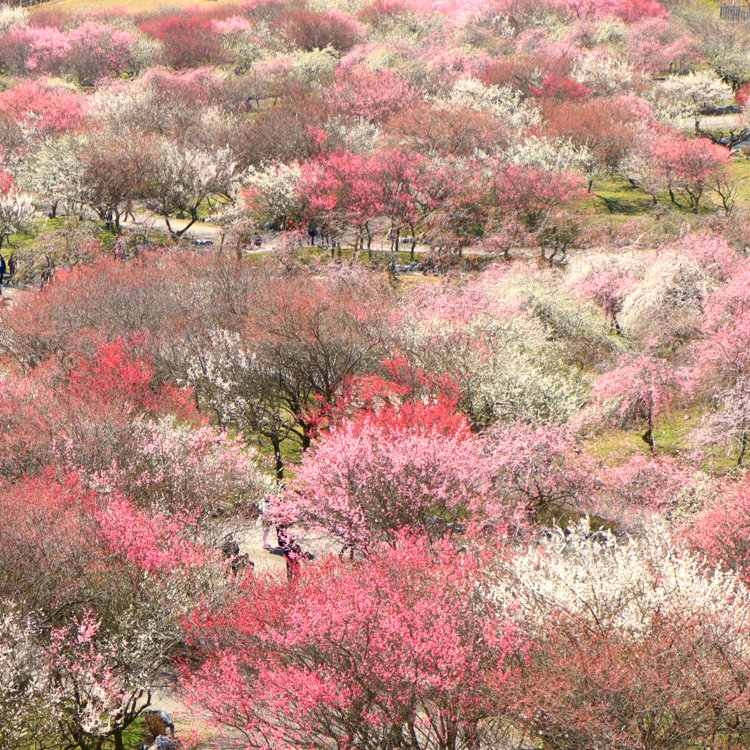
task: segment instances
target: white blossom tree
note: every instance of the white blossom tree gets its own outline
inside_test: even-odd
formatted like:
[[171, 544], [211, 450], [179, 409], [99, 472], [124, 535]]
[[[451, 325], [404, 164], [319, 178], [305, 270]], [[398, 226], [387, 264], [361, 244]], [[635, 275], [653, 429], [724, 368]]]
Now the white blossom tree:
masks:
[[680, 75], [671, 75], [655, 87], [653, 93], [653, 107], [666, 120], [693, 119], [696, 131], [699, 129], [701, 115], [706, 109], [718, 107], [732, 101], [733, 93], [730, 86], [720, 79], [718, 75], [712, 71], [701, 71]]
[[573, 65], [572, 76], [575, 80], [600, 94], [609, 95], [621, 92], [628, 92], [632, 91], [639, 77], [633, 66], [623, 59], [602, 54], [598, 52], [592, 52], [578, 57]]
[[8, 238], [27, 227], [34, 215], [34, 207], [30, 199], [12, 187], [7, 193], [0, 192], [0, 250]]
[[301, 167], [297, 164], [288, 164], [279, 163], [257, 168], [250, 168], [246, 180], [248, 188], [244, 195], [249, 204], [251, 216], [260, 225], [282, 226], [287, 222], [301, 219], [305, 206], [305, 200], [300, 189], [302, 178]]
[[577, 146], [569, 139], [531, 136], [513, 144], [504, 152], [503, 159], [510, 163], [536, 169], [562, 173], [569, 172], [580, 172], [590, 175], [593, 169], [594, 157], [589, 148], [584, 145]]
[[531, 127], [540, 125], [542, 120], [541, 114], [538, 108], [526, 99], [521, 92], [509, 86], [486, 86], [476, 79], [467, 77], [458, 80], [451, 89], [447, 103], [460, 106], [467, 106], [477, 110], [492, 113], [511, 128], [517, 130], [527, 130]]
[[582, 747], [623, 749], [641, 747], [662, 750], [721, 742], [732, 747], [750, 726], [750, 636], [750, 592], [738, 573], [712, 567], [686, 545], [671, 539], [667, 527], [647, 528], [637, 535], [616, 537], [610, 530], [596, 530], [585, 520], [567, 529], [553, 528], [532, 545], [498, 565], [494, 596], [513, 607], [516, 619], [537, 643], [521, 680], [516, 715], [520, 727], [552, 747], [570, 749]]
[[0, 746], [5, 750], [24, 750], [32, 746], [37, 734], [52, 735], [54, 730], [52, 718], [53, 714], [48, 704], [48, 684], [43, 664], [44, 653], [36, 639], [37, 629], [29, 616], [25, 618], [11, 600], [0, 601]]
[[80, 150], [85, 147], [85, 139], [75, 135], [66, 135], [61, 138], [44, 143], [23, 162], [17, 176], [18, 185], [25, 191], [45, 199], [50, 205], [50, 216], [55, 218], [61, 206], [65, 213], [75, 212], [83, 201], [83, 169], [79, 156]]
[[[237, 163], [229, 149], [213, 151], [183, 147], [167, 141], [161, 141], [152, 160], [147, 206], [165, 220], [170, 236], [175, 239], [183, 235], [199, 218], [199, 211], [207, 200], [214, 197], [221, 197], [228, 201], [234, 196], [240, 174]], [[188, 223], [180, 229], [175, 228], [171, 221], [176, 216], [184, 216]]]

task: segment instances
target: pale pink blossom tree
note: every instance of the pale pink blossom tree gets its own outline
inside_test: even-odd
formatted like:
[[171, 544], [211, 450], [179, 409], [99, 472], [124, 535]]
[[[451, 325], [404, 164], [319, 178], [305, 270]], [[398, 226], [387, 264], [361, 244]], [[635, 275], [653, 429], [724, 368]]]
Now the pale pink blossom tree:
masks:
[[491, 521], [503, 531], [520, 523], [526, 507], [507, 500], [493, 487], [494, 466], [484, 442], [470, 433], [464, 419], [445, 424], [441, 407], [426, 404], [413, 410], [406, 419], [400, 419], [398, 407], [387, 406], [374, 413], [369, 412], [344, 422], [323, 437], [318, 446], [306, 454], [287, 495], [272, 504], [271, 513], [283, 522], [299, 521], [306, 525], [322, 528], [344, 544], [344, 549], [366, 551], [381, 539], [395, 545], [401, 530], [410, 528], [434, 540], [471, 523]]
[[667, 411], [678, 394], [681, 380], [668, 362], [646, 353], [630, 353], [622, 356], [614, 368], [600, 377], [594, 386], [592, 394], [592, 413], [610, 425], [623, 428], [635, 425], [647, 425], [641, 439], [648, 444], [651, 455], [655, 453], [654, 427], [656, 418]]

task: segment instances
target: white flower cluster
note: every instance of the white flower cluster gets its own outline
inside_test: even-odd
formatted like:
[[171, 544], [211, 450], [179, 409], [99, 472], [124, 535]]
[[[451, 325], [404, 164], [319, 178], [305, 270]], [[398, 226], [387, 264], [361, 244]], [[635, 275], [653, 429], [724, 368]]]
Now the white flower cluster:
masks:
[[[35, 629], [32, 623], [22, 617], [13, 603], [8, 601], [0, 601], [0, 746], [5, 750], [30, 747], [34, 738], [30, 723], [26, 720], [30, 711], [36, 714], [34, 707], [41, 708], [46, 694], [46, 678], [40, 667], [39, 650], [34, 638]], [[38, 727], [43, 734], [46, 727]]]
[[22, 29], [27, 27], [28, 23], [28, 13], [26, 8], [21, 7], [15, 8], [9, 5], [0, 6], [0, 34], [15, 29]]
[[577, 172], [588, 174], [592, 172], [594, 159], [593, 154], [585, 145], [577, 147], [570, 139], [530, 136], [511, 144], [503, 154], [503, 158], [507, 163], [542, 170], [560, 173]]
[[592, 52], [578, 57], [573, 67], [572, 76], [575, 80], [601, 94], [611, 94], [632, 91], [637, 79], [637, 74], [632, 65], [623, 59]]
[[659, 116], [666, 121], [673, 121], [683, 118], [698, 118], [701, 113], [708, 108], [721, 106], [730, 103], [733, 99], [733, 93], [730, 86], [720, 79], [714, 71], [705, 70], [686, 74], [669, 76], [654, 88], [652, 105]]
[[199, 205], [202, 200], [211, 195], [231, 193], [235, 189], [238, 178], [237, 164], [232, 153], [229, 149], [210, 151], [204, 149], [184, 148], [165, 140], [160, 143], [158, 160], [156, 165], [156, 178], [158, 182], [157, 200], [162, 210], [166, 213]]
[[252, 192], [252, 216], [258, 223], [280, 225], [283, 221], [301, 216], [304, 208], [304, 199], [299, 188], [302, 178], [300, 166], [295, 163], [288, 164], [278, 163], [258, 168], [251, 168], [247, 174], [246, 181]]
[[616, 538], [609, 530], [593, 531], [587, 519], [565, 530], [556, 528], [536, 545], [532, 545], [506, 563], [496, 583], [495, 596], [516, 604], [518, 617], [533, 633], [542, 634], [552, 616], [581, 618], [597, 629], [614, 629], [634, 639], [648, 634], [658, 618], [694, 619], [703, 623], [726, 643], [731, 643], [735, 655], [744, 662], [750, 657], [750, 639], [747, 628], [750, 623], [750, 593], [737, 574], [708, 567], [697, 555], [673, 545], [665, 528], [651, 527], [639, 536]]
[[486, 86], [474, 78], [467, 77], [457, 80], [451, 89], [448, 102], [441, 102], [462, 106], [466, 106], [495, 115], [513, 130], [527, 130], [531, 127], [540, 125], [542, 121], [542, 115], [538, 108], [527, 100], [518, 90], [508, 86]]
[[80, 155], [86, 144], [85, 136], [70, 134], [43, 144], [21, 163], [17, 176], [17, 183], [23, 191], [47, 198], [52, 204], [58, 204], [69, 212], [73, 211], [82, 198], [83, 169]]
[[635, 331], [640, 331], [648, 327], [652, 319], [661, 311], [666, 311], [670, 314], [677, 309], [697, 315], [701, 312], [704, 301], [717, 286], [717, 281], [692, 258], [685, 254], [669, 249], [658, 254], [647, 267], [641, 281], [634, 286], [625, 299], [620, 319], [623, 326]]
[[30, 198], [14, 189], [5, 194], [0, 193], [0, 246], [7, 237], [26, 228], [34, 215], [35, 210]]

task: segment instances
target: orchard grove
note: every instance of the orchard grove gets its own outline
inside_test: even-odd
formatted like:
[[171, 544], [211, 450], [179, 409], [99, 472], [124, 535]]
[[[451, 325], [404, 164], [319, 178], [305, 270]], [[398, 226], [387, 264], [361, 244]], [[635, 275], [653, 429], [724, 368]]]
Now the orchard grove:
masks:
[[[698, 0], [245, 0], [139, 11], [48, 2], [28, 9], [0, 6], [0, 252], [7, 262], [0, 323], [0, 750], [140, 750], [146, 716], [167, 696], [178, 707], [176, 747], [295, 750], [729, 750], [750, 746], [750, 415], [750, 163], [750, 25], [721, 20], [716, 5]], [[311, 553], [284, 573], [259, 536], [271, 527], [285, 528]], [[225, 549], [229, 531], [252, 553], [255, 571]]]

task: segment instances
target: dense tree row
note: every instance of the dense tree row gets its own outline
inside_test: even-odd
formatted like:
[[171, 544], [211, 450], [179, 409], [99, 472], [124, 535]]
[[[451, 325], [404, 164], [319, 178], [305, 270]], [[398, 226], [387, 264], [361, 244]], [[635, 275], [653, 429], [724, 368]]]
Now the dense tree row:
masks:
[[[473, 747], [521, 732], [541, 737], [546, 746], [682, 747], [686, 741], [737, 742], [747, 729], [747, 497], [745, 476], [707, 471], [707, 455], [664, 453], [656, 437], [678, 394], [706, 412], [694, 440], [708, 452], [718, 442], [741, 463], [747, 443], [747, 415], [735, 406], [745, 380], [746, 262], [718, 238], [699, 234], [649, 254], [602, 249], [559, 273], [519, 263], [491, 269], [474, 278], [393, 290], [364, 271], [247, 265], [232, 258], [161, 252], [130, 261], [106, 260], [69, 273], [13, 305], [3, 319], [2, 348], [15, 374], [6, 378], [0, 399], [4, 524], [0, 535], [4, 701], [0, 703], [7, 746], [23, 748], [40, 732], [54, 746], [95, 748], [114, 740], [148, 703], [150, 686], [173, 659], [190, 654], [182, 685], [191, 701], [259, 746], [269, 741], [325, 747], [335, 739], [353, 747]], [[264, 507], [268, 521], [321, 531], [343, 554], [309, 566], [292, 586], [274, 577], [226, 576], [219, 552], [222, 518], [253, 520]], [[592, 447], [608, 424], [636, 431], [629, 451], [600, 458]], [[291, 480], [284, 472], [290, 440], [304, 450]], [[572, 529], [541, 532], [553, 518]], [[594, 526], [573, 519], [590, 513]]]
[[[588, 2], [545, 0], [437, 7], [378, 1], [335, 10], [269, 1], [140, 16], [87, 13], [69, 16], [52, 9], [4, 10], [0, 23], [0, 67], [6, 74], [0, 99], [0, 140], [7, 172], [49, 212], [94, 216], [116, 231], [134, 201], [168, 222], [171, 236], [181, 234], [171, 219], [187, 216], [190, 222], [212, 211], [226, 224], [239, 220], [277, 228], [314, 222], [334, 245], [343, 238], [367, 248], [386, 221], [390, 238], [418, 238], [437, 250], [456, 251], [476, 243], [491, 250], [536, 244], [553, 261], [579, 240], [570, 220], [603, 179], [622, 176], [657, 201], [666, 200], [696, 213], [711, 202], [730, 212], [736, 207], [738, 183], [728, 151], [700, 126], [703, 114], [732, 103], [736, 90], [750, 80], [750, 62], [735, 59], [731, 75], [711, 45], [730, 45], [697, 8], [669, 14], [656, 2]], [[681, 121], [694, 122], [695, 138], [680, 133]], [[744, 115], [733, 136], [738, 143], [746, 133]], [[612, 209], [604, 192], [595, 205]]]

